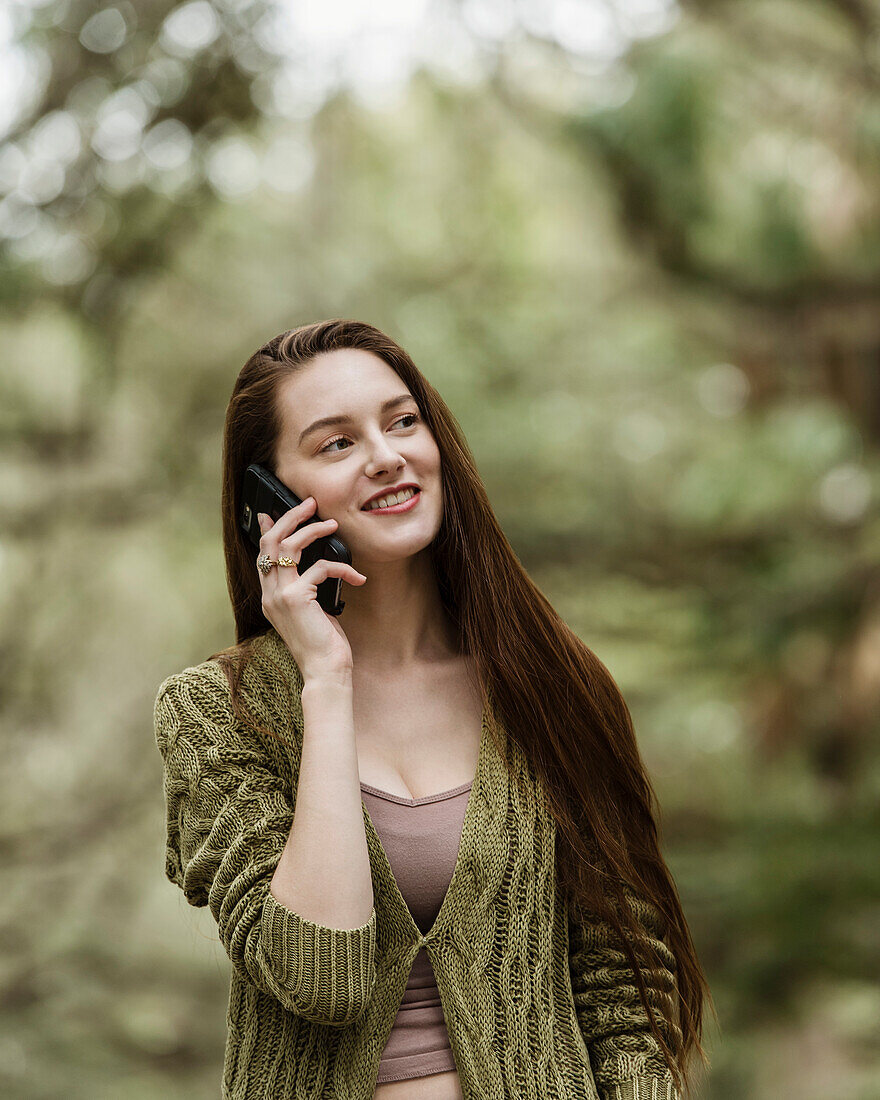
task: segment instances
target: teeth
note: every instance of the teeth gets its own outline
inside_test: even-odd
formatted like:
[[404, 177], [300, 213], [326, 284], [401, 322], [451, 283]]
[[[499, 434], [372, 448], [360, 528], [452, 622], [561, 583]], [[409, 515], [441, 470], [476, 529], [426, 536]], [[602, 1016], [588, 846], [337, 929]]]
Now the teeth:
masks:
[[368, 510], [373, 510], [380, 507], [386, 507], [395, 505], [409, 499], [415, 494], [416, 490], [412, 488], [408, 488], [396, 494], [387, 495], [372, 502], [368, 505]]

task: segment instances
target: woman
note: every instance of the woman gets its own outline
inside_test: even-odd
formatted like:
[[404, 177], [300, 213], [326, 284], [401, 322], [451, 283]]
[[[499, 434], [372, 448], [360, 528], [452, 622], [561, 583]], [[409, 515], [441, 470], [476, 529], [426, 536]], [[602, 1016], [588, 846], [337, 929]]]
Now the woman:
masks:
[[[239, 1100], [374, 1100], [528, 1097], [567, 1100], [677, 1100], [689, 1086], [689, 1059], [698, 1051], [707, 988], [671, 876], [659, 851], [651, 787], [640, 758], [628, 709], [605, 666], [565, 625], [524, 571], [496, 521], [457, 421], [402, 348], [371, 325], [335, 319], [276, 336], [249, 359], [236, 381], [225, 425], [223, 485], [224, 545], [238, 644], [162, 682], [155, 705], [156, 738], [164, 760], [167, 807], [167, 874], [193, 905], [209, 905], [233, 966], [222, 1096]], [[275, 521], [262, 516], [258, 555], [238, 525], [241, 483], [250, 462], [268, 467], [304, 501]], [[309, 542], [333, 533], [350, 548], [353, 565], [320, 560], [300, 574], [295, 565]], [[330, 576], [349, 582], [343, 614], [332, 618], [317, 603], [317, 585]]]

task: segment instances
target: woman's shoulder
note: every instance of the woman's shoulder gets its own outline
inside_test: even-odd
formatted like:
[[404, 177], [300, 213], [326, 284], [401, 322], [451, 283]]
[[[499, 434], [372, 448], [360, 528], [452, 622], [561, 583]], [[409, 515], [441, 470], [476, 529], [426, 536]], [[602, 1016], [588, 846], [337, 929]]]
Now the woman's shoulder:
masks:
[[288, 715], [296, 709], [303, 682], [300, 672], [289, 650], [274, 629], [251, 638], [244, 652], [234, 646], [198, 663], [186, 667], [167, 676], [157, 688], [155, 704], [157, 711], [164, 703], [209, 710], [214, 716], [234, 720], [233, 682], [240, 699], [258, 713], [265, 712], [277, 720], [280, 714]]
[[258, 689], [276, 683], [302, 687], [301, 672], [287, 647], [273, 628], [248, 640], [246, 647], [231, 646], [198, 663], [186, 667], [167, 676], [159, 686], [158, 693], [174, 687], [183, 686], [223, 688], [231, 693], [231, 677], [238, 673], [240, 686], [245, 689]]
[[165, 698], [176, 698], [182, 695], [191, 694], [220, 698], [224, 691], [228, 692], [228, 680], [220, 665], [215, 661], [209, 659], [195, 665], [188, 666], [165, 677], [159, 685], [156, 692], [157, 702]]

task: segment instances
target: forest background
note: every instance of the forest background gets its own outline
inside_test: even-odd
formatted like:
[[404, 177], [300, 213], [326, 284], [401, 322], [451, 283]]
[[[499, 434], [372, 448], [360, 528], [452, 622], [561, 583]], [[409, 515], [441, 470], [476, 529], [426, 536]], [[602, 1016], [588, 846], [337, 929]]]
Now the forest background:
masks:
[[368, 319], [402, 343], [459, 417], [506, 535], [532, 577], [622, 686], [662, 809], [663, 843], [720, 1016], [708, 1023], [706, 1100], [866, 1100], [880, 1096], [880, 914], [878, 698], [880, 694], [880, 6], [871, 0], [669, 0], [271, 4], [256, 0], [15, 3], [0, 14], [0, 361], [0, 585], [4, 766], [0, 818], [6, 887], [0, 894], [0, 1092], [9, 1099], [208, 1100], [219, 1092], [229, 967], [208, 912], [193, 910], [163, 876], [164, 806], [150, 710], [159, 681], [233, 641], [220, 538], [220, 434], [233, 380], [250, 351], [277, 332], [326, 316]]

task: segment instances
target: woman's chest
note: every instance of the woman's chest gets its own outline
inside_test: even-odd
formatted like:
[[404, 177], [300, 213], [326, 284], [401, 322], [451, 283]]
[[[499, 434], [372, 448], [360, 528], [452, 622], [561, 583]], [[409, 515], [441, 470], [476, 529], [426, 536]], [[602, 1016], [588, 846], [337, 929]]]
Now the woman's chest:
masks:
[[379, 682], [374, 677], [355, 682], [353, 694], [354, 723], [360, 782], [407, 799], [416, 799], [453, 789], [474, 780], [480, 749], [483, 711], [481, 695], [463, 670], [458, 674], [400, 677]]

